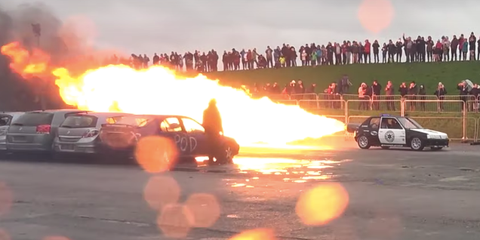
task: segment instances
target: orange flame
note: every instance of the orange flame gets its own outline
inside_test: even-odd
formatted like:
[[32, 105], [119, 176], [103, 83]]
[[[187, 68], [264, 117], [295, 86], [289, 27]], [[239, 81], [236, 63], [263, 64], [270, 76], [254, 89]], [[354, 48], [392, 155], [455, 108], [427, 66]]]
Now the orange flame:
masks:
[[[260, 142], [271, 144], [285, 144], [290, 142], [307, 138], [318, 138], [344, 130], [344, 124], [337, 120], [309, 113], [297, 106], [291, 106], [274, 103], [269, 98], [253, 99], [243, 90], [219, 85], [218, 81], [211, 80], [202, 75], [192, 78], [182, 78], [169, 69], [157, 66], [142, 70], [136, 70], [126, 66], [113, 65], [97, 69], [89, 70], [77, 77], [73, 76], [67, 68], [56, 68], [51, 73], [57, 78], [55, 83], [60, 88], [60, 95], [67, 104], [74, 105], [81, 109], [97, 111], [119, 111], [142, 114], [166, 114], [185, 115], [201, 121], [203, 112], [210, 99], [215, 98], [218, 103], [218, 107], [222, 115], [225, 134], [233, 137], [241, 144], [252, 144]], [[13, 60], [25, 63], [24, 52], [20, 51], [20, 56], [15, 52], [7, 51], [8, 56], [13, 55]]]
[[50, 60], [49, 56], [45, 54], [41, 51], [37, 49], [34, 49], [30, 52], [22, 47], [20, 43], [16, 42], [12, 42], [12, 43], [2, 46], [0, 50], [1, 53], [12, 58], [10, 65], [11, 69], [25, 77], [32, 75], [45, 73], [47, 69]]

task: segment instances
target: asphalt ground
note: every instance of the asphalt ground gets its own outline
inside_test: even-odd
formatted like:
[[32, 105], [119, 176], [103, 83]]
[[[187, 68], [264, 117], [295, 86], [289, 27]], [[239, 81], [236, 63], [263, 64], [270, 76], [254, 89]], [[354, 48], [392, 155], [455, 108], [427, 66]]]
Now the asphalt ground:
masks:
[[[480, 239], [480, 146], [456, 144], [442, 151], [383, 150], [379, 149], [359, 150], [353, 142], [331, 141], [320, 149], [311, 150], [248, 149], [235, 159], [237, 166], [197, 167], [185, 166], [170, 172], [151, 174], [136, 166], [85, 164], [80, 162], [68, 163], [56, 161], [19, 160], [9, 159], [0, 161], [0, 238], [2, 234], [16, 240], [47, 239], [51, 240], [134, 239], [166, 239], [170, 236], [199, 240], [204, 239], [216, 240], [226, 239], [251, 229], [273, 229], [277, 239], [334, 239], [338, 240], [367, 239], [429, 240]], [[305, 195], [310, 197], [310, 208], [305, 210]], [[251, 239], [269, 239], [265, 236]]]

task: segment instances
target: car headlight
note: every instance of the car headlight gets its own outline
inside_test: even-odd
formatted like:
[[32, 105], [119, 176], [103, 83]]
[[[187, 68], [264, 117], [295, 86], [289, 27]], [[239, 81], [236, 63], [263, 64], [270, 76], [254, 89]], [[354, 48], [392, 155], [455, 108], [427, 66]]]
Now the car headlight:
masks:
[[430, 139], [441, 139], [441, 136], [439, 135], [427, 135], [427, 138]]

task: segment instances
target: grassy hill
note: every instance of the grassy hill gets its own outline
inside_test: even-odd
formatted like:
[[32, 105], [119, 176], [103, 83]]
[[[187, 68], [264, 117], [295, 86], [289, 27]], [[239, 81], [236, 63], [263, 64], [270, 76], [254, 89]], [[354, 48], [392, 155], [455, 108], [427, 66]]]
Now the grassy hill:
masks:
[[[443, 82], [450, 94], [457, 94], [456, 86], [458, 82], [465, 79], [469, 79], [480, 84], [480, 61], [467, 62], [448, 62], [426, 63], [402, 63], [380, 64], [363, 64], [332, 66], [300, 67], [276, 69], [260, 69], [244, 71], [231, 71], [208, 73], [207, 76], [212, 79], [218, 79], [228, 85], [245, 85], [250, 86], [254, 83], [260, 84], [277, 82], [282, 85], [287, 83], [292, 80], [301, 80], [308, 85], [312, 83], [317, 83], [317, 92], [322, 92], [331, 82], [335, 82], [345, 74], [349, 75], [351, 81], [356, 86], [363, 82], [370, 84], [375, 78], [384, 86], [389, 79], [398, 87], [402, 81], [409, 82], [414, 81], [418, 84], [425, 84], [428, 94], [433, 94], [439, 81]], [[355, 93], [354, 88], [349, 91]]]

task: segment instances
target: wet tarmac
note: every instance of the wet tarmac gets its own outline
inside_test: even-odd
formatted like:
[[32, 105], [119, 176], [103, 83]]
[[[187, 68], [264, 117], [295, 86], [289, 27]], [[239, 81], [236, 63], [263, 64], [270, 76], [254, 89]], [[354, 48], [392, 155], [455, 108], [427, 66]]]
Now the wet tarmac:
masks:
[[455, 144], [449, 149], [439, 152], [414, 152], [407, 150], [359, 150], [352, 142], [341, 142], [315, 149], [245, 149], [235, 160], [235, 165], [210, 167], [200, 164], [198, 168], [185, 167], [173, 172], [149, 174], [137, 167], [127, 166], [5, 160], [0, 162], [0, 240], [3, 234], [15, 239], [81, 240], [102, 238], [107, 239], [169, 239], [168, 236], [199, 240], [226, 240], [238, 234], [256, 234], [257, 238], [244, 237], [234, 239], [270, 239], [263, 229], [272, 229], [277, 239], [374, 239], [423, 240], [480, 239], [480, 184], [480, 147]]

